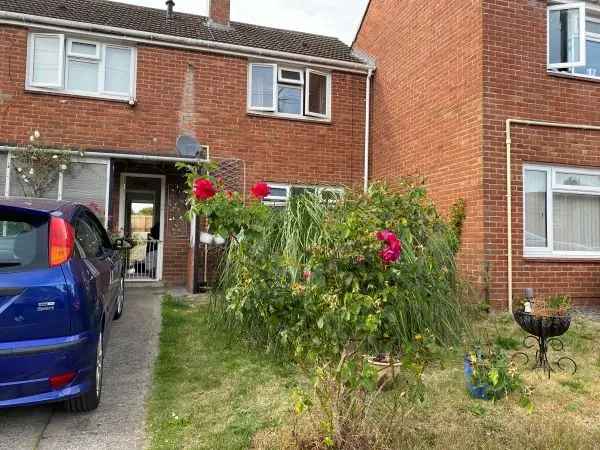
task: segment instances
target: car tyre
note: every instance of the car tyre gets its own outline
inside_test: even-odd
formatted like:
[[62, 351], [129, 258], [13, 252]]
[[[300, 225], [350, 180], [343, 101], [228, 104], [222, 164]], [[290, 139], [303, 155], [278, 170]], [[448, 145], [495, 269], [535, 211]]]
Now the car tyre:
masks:
[[124, 278], [122, 278], [120, 284], [120, 289], [119, 296], [118, 296], [116, 308], [113, 320], [119, 320], [122, 316], [125, 302], [126, 290], [126, 286]]
[[96, 362], [92, 386], [90, 390], [84, 394], [80, 396], [66, 401], [66, 408], [69, 412], [80, 413], [94, 411], [99, 406], [102, 390], [103, 373], [104, 363], [104, 346], [103, 333], [101, 332], [98, 339], [98, 343], [96, 349]]

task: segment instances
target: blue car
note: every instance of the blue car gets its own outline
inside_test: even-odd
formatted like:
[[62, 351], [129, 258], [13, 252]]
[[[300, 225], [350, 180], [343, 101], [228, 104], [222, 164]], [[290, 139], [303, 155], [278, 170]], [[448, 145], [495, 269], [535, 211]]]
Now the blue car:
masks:
[[103, 360], [113, 321], [122, 317], [125, 298], [124, 265], [121, 251], [126, 244], [114, 245], [100, 222], [90, 210], [81, 205], [54, 201], [19, 199], [0, 199], [0, 408], [5, 408], [63, 401], [68, 411], [79, 412], [94, 410], [99, 405], [102, 388]]

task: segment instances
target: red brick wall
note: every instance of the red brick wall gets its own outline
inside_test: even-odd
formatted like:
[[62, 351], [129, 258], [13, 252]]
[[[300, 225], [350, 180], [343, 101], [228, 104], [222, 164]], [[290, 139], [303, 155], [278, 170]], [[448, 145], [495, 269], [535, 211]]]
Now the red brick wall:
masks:
[[[239, 158], [246, 162], [246, 182], [248, 186], [260, 180], [290, 183], [340, 185], [353, 185], [362, 179], [363, 167], [365, 75], [333, 72], [332, 89], [332, 124], [251, 116], [246, 112], [247, 84], [247, 59], [141, 45], [138, 49], [137, 107], [118, 102], [25, 92], [27, 29], [0, 25], [0, 144], [25, 144], [34, 129], [40, 130], [44, 144], [75, 148], [175, 156], [175, 139], [183, 132], [195, 134], [199, 141], [210, 146], [213, 158]], [[165, 276], [172, 269], [174, 277], [186, 272], [184, 264], [166, 269]], [[188, 243], [180, 238], [182, 247]]]
[[[600, 83], [552, 76], [546, 72], [546, 0], [484, 0], [484, 62], [485, 66], [484, 151], [485, 226], [487, 247], [486, 256], [490, 263], [490, 294], [494, 305], [505, 308], [507, 301], [507, 260], [505, 120], [511, 118], [600, 125], [598, 102], [600, 95]], [[515, 126], [513, 134], [512, 189], [513, 200], [514, 298], [521, 296], [523, 287], [534, 287], [541, 294], [569, 294], [579, 303], [600, 303], [600, 261], [586, 261], [526, 260], [522, 258], [523, 238], [522, 209], [522, 162], [554, 163], [576, 166], [600, 168], [600, 132], [569, 131], [565, 129]]]
[[[202, 143], [210, 145], [212, 157], [239, 157], [247, 162], [248, 183], [263, 179], [270, 181], [312, 183], [351, 184], [361, 179], [363, 149], [365, 76], [333, 72], [333, 119], [331, 125], [253, 116], [246, 114], [247, 61], [239, 58], [144, 46], [139, 46], [138, 59], [137, 104], [134, 108], [122, 103], [24, 92], [24, 86], [27, 30], [0, 26], [0, 54], [9, 56], [0, 58], [0, 93], [11, 97], [0, 106], [0, 143], [25, 143], [33, 129], [39, 129], [44, 141], [50, 144], [94, 149], [157, 154], [175, 156], [175, 141], [180, 132], [191, 129]], [[184, 98], [184, 93], [192, 93], [193, 102]]]
[[354, 47], [376, 58], [377, 66], [373, 87], [372, 174], [374, 178], [392, 180], [400, 176], [425, 175], [430, 193], [442, 212], [446, 212], [451, 204], [461, 197], [466, 199], [467, 217], [460, 260], [462, 267], [472, 280], [481, 280], [483, 257], [483, 205], [481, 149], [483, 72], [482, 59], [482, 21], [481, 6], [478, 0], [447, 0], [420, 2], [409, 0], [373, 0]]
[[209, 14], [210, 18], [216, 22], [222, 24], [228, 24], [230, 20], [230, 0], [209, 0], [210, 9]]

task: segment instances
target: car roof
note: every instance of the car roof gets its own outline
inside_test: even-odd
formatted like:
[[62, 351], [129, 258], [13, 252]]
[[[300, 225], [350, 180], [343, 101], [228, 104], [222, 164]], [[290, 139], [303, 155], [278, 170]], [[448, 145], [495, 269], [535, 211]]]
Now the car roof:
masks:
[[45, 199], [23, 198], [14, 198], [0, 197], [0, 206], [6, 206], [31, 211], [41, 212], [44, 213], [61, 212], [68, 217], [72, 215], [79, 205], [70, 202]]

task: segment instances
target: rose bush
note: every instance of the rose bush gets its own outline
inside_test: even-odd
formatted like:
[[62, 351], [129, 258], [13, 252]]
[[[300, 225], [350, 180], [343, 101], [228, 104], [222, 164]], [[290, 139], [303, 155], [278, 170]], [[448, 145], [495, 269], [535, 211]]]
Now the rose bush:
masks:
[[[221, 177], [210, 175], [219, 170], [216, 165], [207, 163], [197, 165], [189, 164], [178, 164], [178, 168], [184, 171], [189, 192], [188, 201], [188, 211], [187, 215], [190, 220], [193, 215], [207, 218], [210, 231], [225, 238], [234, 236], [241, 238], [260, 233], [264, 218], [269, 213], [269, 209], [264, 206], [256, 194], [247, 202], [240, 193], [225, 190], [224, 181]], [[257, 183], [253, 188], [252, 192], [261, 193], [265, 191], [262, 183]]]
[[392, 192], [383, 185], [372, 186], [368, 194], [348, 193], [343, 200], [332, 203], [310, 195], [292, 201], [285, 211], [269, 214], [262, 233], [245, 242], [231, 246], [220, 287], [212, 301], [219, 316], [235, 329], [244, 331], [267, 346], [283, 346], [299, 356], [322, 357], [328, 358], [338, 354], [351, 342], [359, 343], [368, 352], [392, 351], [429, 329], [442, 342], [456, 341], [463, 327], [460, 311], [453, 250], [456, 246], [456, 235], [438, 215], [422, 187], [406, 184], [400, 192]]

